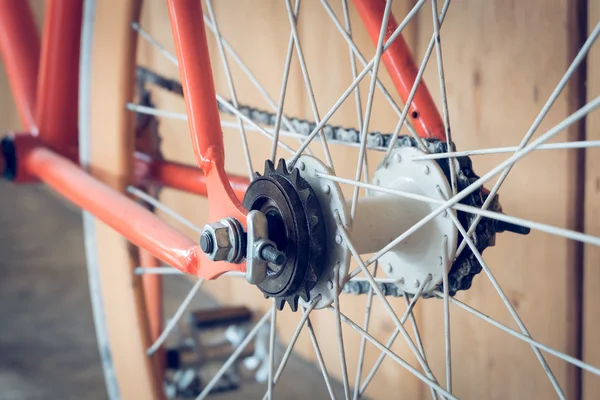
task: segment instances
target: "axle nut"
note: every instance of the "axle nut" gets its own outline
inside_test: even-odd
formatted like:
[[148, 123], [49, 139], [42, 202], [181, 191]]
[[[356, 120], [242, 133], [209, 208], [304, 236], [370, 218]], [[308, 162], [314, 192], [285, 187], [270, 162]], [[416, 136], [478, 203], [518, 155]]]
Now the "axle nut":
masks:
[[222, 261], [227, 260], [228, 255], [232, 247], [229, 236], [229, 226], [220, 221], [205, 225], [201, 240], [204, 239], [207, 245], [205, 253], [212, 259], [215, 261]]
[[238, 263], [242, 261], [245, 256], [245, 241], [243, 228], [239, 222], [232, 218], [227, 218], [213, 223], [205, 225], [200, 240], [200, 246], [203, 252], [211, 259], [215, 261], [225, 261], [233, 263]]

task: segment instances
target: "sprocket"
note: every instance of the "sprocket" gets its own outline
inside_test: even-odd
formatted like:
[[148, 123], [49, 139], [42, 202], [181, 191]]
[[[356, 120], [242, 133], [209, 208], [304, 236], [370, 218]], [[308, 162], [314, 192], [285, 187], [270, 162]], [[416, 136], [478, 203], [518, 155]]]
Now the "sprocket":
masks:
[[274, 296], [278, 310], [282, 310], [286, 301], [293, 311], [297, 311], [299, 298], [310, 302], [310, 291], [316, 284], [323, 270], [325, 254], [326, 229], [322, 210], [317, 197], [310, 185], [301, 177], [297, 167], [289, 171], [284, 159], [280, 159], [276, 169], [270, 160], [266, 160], [263, 176], [256, 172], [242, 203], [247, 210], [258, 210], [268, 218], [268, 237], [286, 257], [286, 263], [279, 268], [270, 264], [266, 279], [257, 285], [267, 298]]

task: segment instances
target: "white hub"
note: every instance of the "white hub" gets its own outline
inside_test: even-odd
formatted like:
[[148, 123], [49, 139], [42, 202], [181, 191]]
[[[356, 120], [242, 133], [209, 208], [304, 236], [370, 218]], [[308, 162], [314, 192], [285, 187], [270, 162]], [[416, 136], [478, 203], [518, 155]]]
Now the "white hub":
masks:
[[[432, 278], [424, 288], [425, 292], [432, 290], [442, 281], [443, 274], [451, 266], [457, 243], [458, 232], [451, 218], [444, 212], [379, 258], [379, 266], [388, 276], [397, 280], [397, 284], [406, 292], [413, 294], [431, 273]], [[375, 253], [402, 234], [435, 209], [438, 205], [372, 190], [370, 196], [360, 199], [352, 228], [352, 241], [360, 254]], [[424, 154], [419, 149], [408, 147], [399, 147], [393, 151], [387, 165], [380, 165], [373, 178], [373, 184], [392, 189], [437, 199], [443, 198], [439, 192], [438, 187], [446, 198], [451, 198], [451, 189], [444, 173], [435, 161], [412, 161], [413, 157]]]

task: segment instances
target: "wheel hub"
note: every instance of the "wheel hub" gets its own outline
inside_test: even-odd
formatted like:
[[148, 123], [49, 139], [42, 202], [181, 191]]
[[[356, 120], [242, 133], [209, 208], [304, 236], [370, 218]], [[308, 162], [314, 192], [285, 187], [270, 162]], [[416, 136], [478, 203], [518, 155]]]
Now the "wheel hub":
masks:
[[[437, 287], [442, 281], [444, 273], [451, 267], [457, 245], [458, 231], [452, 220], [447, 213], [456, 213], [451, 208], [438, 216], [380, 257], [379, 264], [388, 277], [396, 279], [396, 284], [406, 293], [414, 294], [423, 283], [428, 280], [423, 290], [427, 293]], [[363, 248], [361, 253], [369, 253], [378, 251], [433, 211], [439, 205], [372, 190], [371, 196], [365, 198], [359, 203], [356, 216], [353, 222], [353, 238], [362, 238], [370, 248]], [[379, 166], [373, 177], [373, 184], [409, 194], [444, 200], [452, 196], [451, 188], [443, 171], [435, 161], [412, 161], [413, 157], [424, 154], [421, 150], [411, 147], [399, 147], [393, 151], [387, 163]]]

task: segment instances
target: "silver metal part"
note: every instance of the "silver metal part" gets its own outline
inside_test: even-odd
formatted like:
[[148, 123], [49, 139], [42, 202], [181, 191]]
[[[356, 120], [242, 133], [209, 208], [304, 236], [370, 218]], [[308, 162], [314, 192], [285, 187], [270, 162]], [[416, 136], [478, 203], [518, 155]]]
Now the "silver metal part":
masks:
[[244, 257], [244, 233], [243, 228], [240, 222], [233, 218], [224, 218], [219, 221], [205, 225], [203, 231], [201, 240], [211, 244], [202, 247], [208, 258], [217, 261], [226, 261], [232, 263], [240, 263]]
[[[338, 215], [343, 225], [349, 227], [351, 219], [341, 188], [337, 183], [319, 178], [315, 173], [332, 174], [331, 170], [319, 160], [311, 156], [304, 155], [299, 157], [296, 164], [302, 177], [307, 181], [317, 196], [325, 220], [327, 236], [326, 251], [324, 262], [323, 271], [319, 280], [315, 286], [310, 292], [310, 299], [315, 299], [319, 294], [321, 297], [314, 309], [320, 309], [328, 306], [332, 303], [335, 296], [335, 286], [343, 287], [349, 269], [350, 255], [347, 247], [337, 232], [336, 215]], [[339, 269], [339, 285], [333, 285], [335, 267]], [[300, 299], [301, 306], [308, 307], [308, 303]]]
[[274, 244], [268, 238], [268, 226], [266, 216], [258, 210], [253, 210], [248, 213], [246, 221], [247, 225], [246, 269], [246, 280], [250, 283], [256, 285], [265, 280], [267, 275], [268, 263], [261, 255], [262, 248], [268, 244]]

